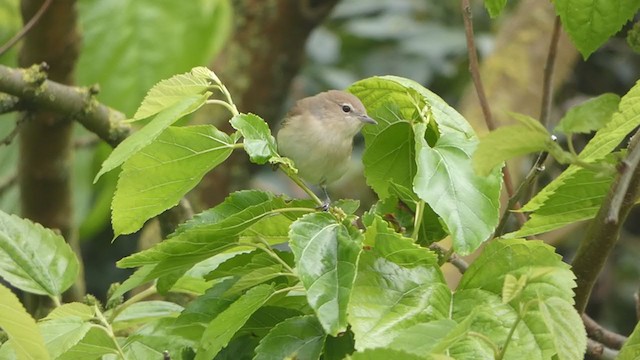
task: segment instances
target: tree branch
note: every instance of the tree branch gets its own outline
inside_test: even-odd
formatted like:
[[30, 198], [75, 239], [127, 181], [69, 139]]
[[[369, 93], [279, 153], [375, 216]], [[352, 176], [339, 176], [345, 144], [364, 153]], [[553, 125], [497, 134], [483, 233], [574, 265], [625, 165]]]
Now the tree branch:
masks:
[[620, 350], [624, 344], [627, 340], [627, 337], [624, 336], [604, 328], [594, 320], [586, 314], [582, 314], [582, 320], [586, 330], [588, 336], [597, 341], [610, 348]]
[[598, 342], [592, 339], [588, 338], [587, 341], [587, 349], [586, 353], [591, 356], [591, 358], [607, 360], [613, 360], [617, 358], [618, 352], [609, 348]]
[[96, 88], [83, 88], [61, 84], [47, 79], [45, 74], [46, 64], [34, 65], [27, 69], [13, 69], [0, 64], [0, 91], [15, 97], [17, 102], [23, 103], [27, 106], [44, 110], [49, 110], [68, 115], [89, 130], [114, 147], [130, 134], [131, 129], [129, 125], [123, 122], [125, 115], [100, 103], [95, 98]]
[[[475, 87], [487, 127], [491, 131], [495, 130], [496, 128], [486, 96], [482, 82], [479, 69], [477, 52], [474, 39], [473, 26], [469, 0], [461, 0], [461, 5], [463, 16], [468, 53], [469, 61], [469, 69]], [[508, 197], [513, 198], [515, 192], [510, 172], [506, 163], [502, 170], [503, 174], [503, 178]], [[520, 225], [522, 225], [526, 222], [526, 218], [524, 214], [520, 212], [515, 212], [516, 216]], [[520, 202], [514, 204], [514, 209], [520, 209]]]
[[[617, 175], [595, 218], [590, 224], [585, 238], [581, 243], [571, 265], [576, 276], [577, 287], [575, 291], [575, 307], [579, 313], [584, 313], [587, 304], [593, 287], [602, 268], [611, 250], [617, 241], [622, 224], [627, 217], [638, 196], [640, 188], [640, 168], [637, 161], [631, 161], [639, 156], [640, 148], [637, 141], [632, 141], [626, 159], [622, 161], [627, 164], [624, 171]], [[619, 216], [617, 221], [613, 221], [609, 215], [613, 207], [617, 207]], [[634, 134], [634, 139], [638, 139], [640, 135], [640, 130]], [[622, 200], [618, 204], [617, 200], [620, 196]]]
[[28, 33], [40, 19], [49, 7], [53, 0], [45, 0], [45, 1], [31, 19], [25, 24], [21, 30], [4, 44], [0, 49], [0, 57], [6, 52]]

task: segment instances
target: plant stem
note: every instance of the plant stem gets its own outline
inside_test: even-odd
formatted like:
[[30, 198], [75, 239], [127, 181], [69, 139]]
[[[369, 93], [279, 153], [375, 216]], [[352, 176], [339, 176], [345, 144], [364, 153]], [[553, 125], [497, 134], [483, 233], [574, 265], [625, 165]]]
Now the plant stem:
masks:
[[205, 102], [208, 104], [212, 104], [221, 105], [229, 110], [232, 115], [234, 116], [238, 114], [238, 112], [234, 105], [222, 100], [214, 99], [210, 99]]
[[497, 346], [490, 338], [485, 335], [484, 334], [473, 331], [469, 331], [468, 334], [469, 336], [479, 338], [491, 347], [497, 359], [497, 355], [501, 352]]
[[282, 164], [279, 164], [279, 169], [281, 170], [295, 183], [304, 191], [320, 206], [324, 206], [324, 202], [318, 198], [318, 197], [300, 178], [297, 174], [293, 173], [290, 169], [286, 167]]
[[412, 235], [412, 239], [413, 239], [415, 243], [418, 239], [419, 231], [422, 223], [422, 219], [424, 211], [425, 203], [425, 202], [421, 200], [416, 203], [416, 209], [414, 217], [414, 227]]
[[147, 297], [157, 293], [156, 285], [150, 287], [133, 296], [119, 306], [113, 309], [109, 318], [109, 323], [114, 321], [118, 314], [119, 314], [123, 311], [128, 307], [142, 300]]
[[[119, 355], [123, 360], [127, 359], [122, 349], [119, 344], [111, 326], [110, 322], [106, 319], [98, 307], [94, 305], [96, 316], [99, 321], [106, 330], [108, 334], [112, 339], [115, 345]], [[114, 319], [109, 319], [112, 321]]]

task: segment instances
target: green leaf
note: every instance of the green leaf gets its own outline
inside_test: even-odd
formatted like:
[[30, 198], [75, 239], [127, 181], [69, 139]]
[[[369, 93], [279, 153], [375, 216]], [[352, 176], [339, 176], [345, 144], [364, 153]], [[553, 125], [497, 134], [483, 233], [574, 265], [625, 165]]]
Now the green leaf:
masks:
[[183, 307], [177, 304], [171, 302], [156, 300], [145, 301], [134, 303], [118, 314], [112, 322], [112, 326], [115, 331], [141, 325], [155, 319], [177, 317], [183, 309]]
[[278, 155], [276, 141], [271, 132], [266, 122], [258, 116], [253, 114], [240, 114], [233, 117], [230, 121], [231, 125], [242, 134], [243, 138], [244, 149], [249, 155], [252, 162], [259, 164], [265, 164], [271, 158]]
[[100, 84], [101, 92], [97, 95], [100, 101], [129, 114], [133, 113], [151, 87], [159, 81], [170, 77], [177, 73], [186, 72], [195, 66], [209, 63], [224, 43], [231, 29], [232, 11], [230, 2], [226, 0], [206, 0], [183, 3], [168, 1], [142, 0], [133, 1], [125, 0], [113, 0], [106, 2], [90, 0], [78, 2], [80, 26], [82, 30], [82, 49], [77, 67], [78, 84]]
[[481, 139], [477, 149], [473, 156], [473, 166], [475, 171], [481, 176], [486, 176], [497, 166], [503, 164], [503, 162], [511, 158], [545, 150], [549, 148], [553, 142], [551, 136], [543, 126], [537, 121], [527, 116], [516, 114], [512, 114], [519, 122], [517, 125], [503, 126], [489, 133]]
[[[583, 352], [586, 345], [586, 336], [580, 317], [573, 308], [573, 293], [572, 288], [576, 285], [569, 265], [563, 262], [550, 246], [540, 241], [528, 241], [520, 239], [496, 240], [488, 244], [481, 255], [475, 260], [464, 274], [454, 294], [452, 311], [453, 319], [459, 321], [467, 317], [471, 311], [477, 311], [477, 318], [471, 326], [471, 331], [482, 333], [499, 348], [507, 347], [503, 358], [552, 358], [555, 354], [562, 355], [567, 353], [567, 348], [572, 347], [575, 352]], [[452, 357], [479, 358], [489, 356], [493, 359], [493, 352], [484, 339], [468, 338], [453, 345], [450, 351]], [[517, 297], [507, 304], [502, 301], [502, 296], [505, 279], [509, 275], [515, 278], [527, 277], [527, 282]], [[552, 298], [561, 303], [559, 312], [551, 311], [544, 315], [539, 303]], [[556, 332], [572, 327], [574, 334], [563, 336], [564, 344], [558, 344]], [[507, 343], [508, 336], [514, 326], [512, 339]]]
[[196, 67], [187, 73], [176, 75], [168, 79], [159, 82], [151, 88], [133, 117], [133, 120], [139, 120], [147, 118], [168, 109], [181, 102], [188, 97], [208, 94], [207, 93], [212, 84], [219, 81], [217, 77], [212, 71], [205, 67]]
[[171, 333], [176, 334], [183, 338], [190, 339], [195, 343], [201, 339], [203, 334], [209, 323], [239, 298], [240, 294], [236, 293], [231, 294], [226, 292], [236, 283], [237, 279], [227, 279], [214, 285], [206, 291], [204, 295], [198, 297], [187, 305], [185, 309], [178, 317], [171, 327]]
[[500, 14], [506, 5], [507, 0], [484, 0], [485, 6], [491, 18], [495, 18], [500, 15]]
[[348, 310], [351, 329], [355, 335], [356, 350], [386, 346], [403, 330], [414, 325], [448, 317], [451, 300], [451, 293], [445, 282], [437, 262], [437, 256], [432, 252], [413, 243], [411, 239], [405, 238], [389, 229], [381, 218], [376, 216], [372, 225], [368, 227], [365, 234], [366, 250], [361, 254], [356, 278]]
[[224, 161], [232, 153], [233, 143], [229, 136], [210, 125], [167, 128], [155, 141], [131, 157], [124, 163], [112, 204], [112, 220], [115, 236], [138, 231], [147, 220], [176, 205], [187, 192], [197, 185], [206, 173]]
[[580, 168], [571, 172], [557, 187], [554, 194], [537, 208], [530, 216], [529, 220], [518, 230], [512, 233], [504, 235], [504, 237], [522, 237], [544, 233], [575, 222], [593, 218], [597, 213], [603, 201], [610, 188], [615, 174], [606, 174], [588, 169]]
[[34, 319], [29, 315], [15, 295], [6, 287], [0, 284], [0, 328], [8, 335], [11, 347], [17, 355], [18, 359], [49, 359], [50, 357], [45, 345], [44, 340], [38, 328]]
[[518, 278], [510, 274], [506, 274], [502, 291], [502, 302], [506, 304], [510, 302], [519, 296], [527, 283], [527, 277], [528, 276], [524, 275]]
[[362, 237], [356, 228], [339, 223], [329, 213], [313, 213], [304, 216], [292, 224], [290, 234], [290, 246], [294, 254], [299, 278], [306, 290], [309, 304], [314, 310], [320, 322], [327, 333], [333, 336], [347, 329], [347, 308], [356, 272], [356, 266], [361, 248]]
[[640, 6], [640, 1], [636, 0], [554, 0], [557, 14], [559, 15], [565, 30], [582, 55], [585, 60], [597, 49], [620, 30], [624, 24], [634, 16]]
[[366, 147], [363, 159], [367, 181], [382, 200], [388, 197], [390, 184], [394, 183], [404, 188], [411, 189], [424, 200], [443, 221], [453, 237], [455, 251], [464, 254], [472, 251], [491, 234], [498, 220], [501, 179], [498, 168], [487, 177], [478, 176], [472, 172], [471, 157], [476, 148], [478, 141], [473, 130], [463, 117], [439, 97], [416, 82], [398, 77], [386, 76], [366, 79], [354, 84], [348, 89], [361, 99], [369, 114], [380, 123], [363, 131]]
[[114, 339], [108, 334], [106, 329], [100, 326], [93, 325], [83, 338], [81, 341], [57, 358], [57, 360], [82, 360], [99, 358], [104, 355], [111, 354], [118, 354], [117, 344], [115, 344]]
[[56, 320], [60, 319], [62, 320], [70, 318], [76, 318], [80, 320], [85, 321], [92, 319], [95, 315], [95, 309], [92, 307], [83, 303], [75, 302], [64, 304], [52, 310], [43, 320]]
[[291, 318], [303, 315], [300, 311], [284, 307], [276, 306], [263, 306], [254, 313], [242, 328], [241, 333], [250, 335], [254, 337], [262, 338], [268, 334], [276, 325], [290, 318]]
[[212, 359], [225, 346], [226, 346], [233, 336], [247, 321], [252, 314], [265, 304], [266, 301], [273, 295], [275, 290], [273, 285], [259, 285], [249, 290], [225, 310], [223, 311], [210, 322], [204, 332], [195, 359], [196, 360]]
[[612, 93], [606, 93], [588, 100], [571, 108], [559, 122], [554, 131], [558, 131], [569, 134], [572, 133], [587, 133], [598, 130], [607, 124], [611, 119], [613, 115], [617, 110], [620, 102], [620, 97]]
[[[217, 222], [207, 223], [199, 223], [193, 224], [182, 230], [178, 229], [175, 235], [151, 248], [122, 259], [117, 264], [121, 267], [134, 267], [152, 264], [160, 264], [169, 268], [185, 265], [190, 267], [196, 263], [223, 251], [231, 249], [235, 246], [241, 246], [237, 242], [237, 238], [240, 233], [263, 218], [273, 214], [273, 210], [286, 208], [288, 206], [282, 197], [275, 197], [271, 194], [263, 193], [268, 194], [265, 200], [243, 208], [235, 208], [232, 213], [231, 208], [243, 202], [248, 197], [230, 197], [217, 207], [225, 208], [226, 217], [217, 219]], [[256, 193], [252, 192], [247, 195], [252, 198]], [[209, 210], [204, 213], [214, 213]]]
[[374, 349], [368, 349], [364, 351], [360, 352], [356, 352], [351, 355], [348, 359], [357, 360], [387, 360], [391, 359], [414, 360], [426, 360], [433, 359], [430, 357], [426, 358], [421, 356], [416, 355], [403, 351], [393, 349], [381, 348]]
[[[613, 151], [627, 136], [632, 131], [640, 124], [640, 109], [638, 109], [637, 104], [640, 99], [640, 82], [636, 82], [633, 88], [625, 95], [621, 99], [618, 110], [604, 127], [600, 129], [584, 148], [579, 155], [580, 159], [586, 162], [595, 162], [603, 159]], [[577, 166], [573, 165], [566, 169], [563, 173], [551, 182], [523, 207], [522, 211], [535, 211], [552, 196], [556, 193], [559, 187], [569, 178], [581, 168]]]
[[45, 339], [46, 345], [53, 359], [57, 359], [62, 355], [81, 342], [94, 325], [93, 325], [84, 318], [76, 316], [64, 317], [43, 321], [38, 325], [40, 331]]
[[418, 124], [414, 126], [418, 169], [414, 182], [414, 190], [444, 221], [452, 237], [453, 247], [457, 253], [464, 255], [471, 253], [481, 245], [491, 234], [497, 223], [499, 216], [499, 195], [501, 180], [499, 176], [500, 169], [496, 168], [487, 176], [476, 175], [471, 167], [471, 154], [472, 149], [465, 145], [465, 139], [458, 137], [454, 134], [443, 135], [434, 148], [430, 147], [424, 138], [427, 124]]
[[541, 297], [538, 302], [540, 312], [545, 324], [549, 330], [559, 359], [578, 359], [583, 358], [586, 348], [586, 332], [583, 326], [581, 326], [582, 320], [573, 307], [572, 304], [563, 299], [555, 297]]
[[61, 236], [38, 224], [0, 211], [0, 276], [15, 287], [27, 292], [54, 297], [58, 297], [75, 282], [79, 269], [78, 261], [73, 251]]
[[325, 360], [343, 360], [347, 358], [351, 354], [355, 351], [354, 345], [354, 334], [349, 329], [347, 332], [341, 333], [336, 337], [331, 336], [327, 336], [325, 342], [322, 357]]
[[150, 122], [140, 129], [134, 132], [130, 135], [117, 146], [103, 163], [100, 170], [96, 175], [94, 179], [94, 185], [102, 175], [116, 168], [124, 163], [133, 156], [137, 154], [144, 148], [153, 142], [171, 125], [181, 118], [193, 112], [203, 105], [209, 95], [207, 94], [185, 96], [175, 103], [158, 113]]
[[640, 358], [640, 323], [638, 323], [630, 336], [621, 349], [617, 359], [620, 360], [634, 360]]
[[319, 359], [322, 351], [323, 345], [326, 335], [321, 324], [315, 316], [311, 315], [296, 317], [287, 319], [274, 327], [260, 342], [259, 346], [255, 349], [256, 355], [253, 359], [258, 360], [283, 359]]
[[430, 355], [442, 354], [454, 344], [466, 337], [470, 329], [472, 322], [475, 318], [475, 313], [465, 319], [462, 323], [458, 324], [454, 321], [449, 319], [445, 319], [437, 320], [426, 323], [420, 323], [405, 329], [400, 332], [388, 346], [390, 348], [407, 352], [426, 357]]

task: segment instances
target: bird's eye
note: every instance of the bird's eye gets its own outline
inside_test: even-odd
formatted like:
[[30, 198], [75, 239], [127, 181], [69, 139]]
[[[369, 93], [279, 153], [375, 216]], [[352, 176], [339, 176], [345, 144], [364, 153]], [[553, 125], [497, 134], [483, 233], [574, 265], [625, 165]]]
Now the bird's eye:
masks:
[[349, 105], [342, 105], [342, 108], [343, 112], [347, 113], [351, 112], [352, 109], [351, 108]]

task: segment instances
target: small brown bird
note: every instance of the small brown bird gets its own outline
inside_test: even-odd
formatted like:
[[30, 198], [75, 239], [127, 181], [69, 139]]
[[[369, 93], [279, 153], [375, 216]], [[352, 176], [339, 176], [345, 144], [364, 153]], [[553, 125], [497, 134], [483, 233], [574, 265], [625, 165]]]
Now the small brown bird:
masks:
[[360, 131], [364, 124], [378, 124], [375, 120], [368, 116], [362, 103], [356, 96], [343, 91], [331, 90], [297, 101], [284, 119], [277, 136], [278, 147], [281, 154], [293, 160], [301, 177], [312, 184], [321, 186], [326, 195], [326, 185], [339, 179], [347, 170], [353, 146], [353, 137]]

